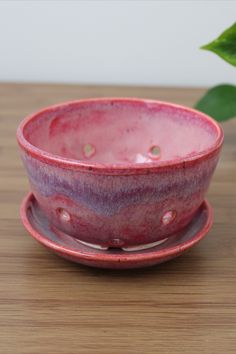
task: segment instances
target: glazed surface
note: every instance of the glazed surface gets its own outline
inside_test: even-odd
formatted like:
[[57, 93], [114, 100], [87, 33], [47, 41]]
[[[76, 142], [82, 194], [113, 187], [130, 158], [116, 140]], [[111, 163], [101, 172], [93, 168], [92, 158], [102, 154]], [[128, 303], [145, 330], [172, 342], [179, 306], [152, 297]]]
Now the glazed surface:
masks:
[[[33, 116], [20, 126], [18, 140], [22, 149], [22, 157], [29, 179], [32, 191], [40, 207], [51, 223], [52, 227], [82, 241], [108, 248], [125, 248], [159, 241], [179, 231], [189, 224], [203, 201], [218, 160], [223, 137], [217, 124], [202, 114], [184, 107], [152, 101], [123, 99], [106, 99], [79, 101], [48, 108]], [[123, 151], [121, 161], [126, 157], [132, 160], [138, 151], [147, 154], [148, 146], [152, 146], [155, 152], [160, 150], [160, 156], [153, 157], [154, 163], [146, 163], [140, 168], [141, 163], [130, 163], [126, 161], [124, 167], [119, 168], [119, 164], [107, 165], [81, 163], [76, 160], [67, 160], [59, 157], [55, 158], [57, 153], [64, 153], [64, 157], [77, 158], [81, 152], [83, 144], [92, 144], [82, 152], [89, 155], [89, 159], [105, 158], [105, 162], [114, 162], [114, 154], [120, 154], [120, 147], [128, 143], [127, 149]], [[31, 143], [45, 150], [32, 149]], [[50, 150], [51, 156], [44, 152]], [[25, 144], [24, 138], [30, 142]], [[193, 153], [194, 159], [189, 158]], [[107, 144], [108, 139], [112, 145]], [[168, 158], [172, 159], [170, 164]]]
[[[218, 160], [218, 155], [199, 162], [192, 167], [172, 168], [160, 173], [120, 176], [106, 175], [66, 170], [60, 167], [52, 166], [24, 154], [23, 159], [29, 178], [32, 190], [38, 201], [40, 206], [51, 222], [55, 226], [60, 230], [89, 243], [99, 244], [106, 247], [124, 247], [153, 242], [163, 239], [187, 225], [202, 202]], [[169, 212], [174, 212], [174, 219], [168, 224], [163, 223], [163, 216]], [[69, 221], [65, 214], [69, 213]]]
[[[46, 110], [38, 115], [24, 127], [24, 135], [26, 140], [36, 147], [51, 154], [71, 159], [92, 162], [117, 164], [122, 163], [138, 163], [177, 160], [181, 158], [194, 156], [210, 148], [216, 140], [218, 134], [216, 129], [200, 116], [182, 108], [177, 108], [161, 103], [156, 103], [145, 101], [127, 101], [112, 100], [108, 101], [97, 101], [78, 104], [74, 103], [57, 109]], [[152, 147], [157, 147], [158, 151], [156, 156], [150, 153]]]
[[209, 204], [205, 200], [201, 205], [190, 224], [180, 232], [176, 233], [162, 244], [154, 247], [148, 250], [136, 251], [128, 253], [117, 249], [113, 249], [106, 251], [91, 248], [82, 244], [75, 239], [61, 232], [55, 232], [51, 227], [51, 223], [43, 213], [32, 193], [30, 193], [22, 202], [21, 211], [21, 216], [23, 223], [26, 228], [35, 239], [62, 257], [75, 262], [95, 267], [118, 269], [124, 269], [145, 267], [165, 262], [180, 255], [189, 249], [203, 238], [209, 230], [212, 224], [212, 210]]

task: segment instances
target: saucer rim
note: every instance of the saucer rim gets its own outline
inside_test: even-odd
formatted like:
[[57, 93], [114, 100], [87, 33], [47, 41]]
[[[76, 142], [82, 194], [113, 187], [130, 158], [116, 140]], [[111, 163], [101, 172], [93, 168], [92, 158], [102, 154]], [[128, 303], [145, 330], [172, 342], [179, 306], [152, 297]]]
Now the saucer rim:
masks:
[[33, 238], [41, 244], [55, 252], [64, 255], [67, 257], [71, 257], [83, 260], [94, 261], [101, 261], [104, 263], [109, 263], [113, 261], [125, 263], [129, 263], [145, 261], [159, 260], [180, 254], [189, 249], [202, 240], [206, 235], [210, 229], [213, 223], [213, 210], [209, 202], [205, 198], [199, 208], [204, 208], [207, 213], [207, 218], [204, 225], [191, 239], [179, 244], [178, 246], [164, 248], [160, 250], [152, 251], [151, 249], [148, 251], [138, 253], [136, 252], [132, 254], [132, 252], [127, 254], [126, 252], [117, 254], [107, 254], [105, 252], [94, 253], [89, 253], [89, 247], [87, 252], [72, 249], [68, 247], [62, 246], [51, 240], [50, 241], [45, 233], [39, 233], [32, 225], [27, 215], [27, 210], [30, 202], [34, 199], [36, 199], [31, 191], [22, 200], [20, 208], [20, 217], [25, 228]]

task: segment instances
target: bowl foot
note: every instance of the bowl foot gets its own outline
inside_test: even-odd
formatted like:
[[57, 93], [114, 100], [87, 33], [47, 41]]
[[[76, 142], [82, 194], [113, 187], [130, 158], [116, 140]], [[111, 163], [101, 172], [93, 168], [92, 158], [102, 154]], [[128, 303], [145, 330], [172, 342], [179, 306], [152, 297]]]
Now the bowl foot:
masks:
[[[123, 247], [118, 248], [126, 252], [130, 252], [139, 251], [152, 248], [163, 243], [168, 239], [167, 238], [154, 242], [135, 246]], [[108, 250], [109, 248], [110, 247], [106, 247], [96, 244], [85, 242], [78, 239], [76, 239], [76, 241], [81, 243], [86, 246], [89, 247], [102, 250]]]

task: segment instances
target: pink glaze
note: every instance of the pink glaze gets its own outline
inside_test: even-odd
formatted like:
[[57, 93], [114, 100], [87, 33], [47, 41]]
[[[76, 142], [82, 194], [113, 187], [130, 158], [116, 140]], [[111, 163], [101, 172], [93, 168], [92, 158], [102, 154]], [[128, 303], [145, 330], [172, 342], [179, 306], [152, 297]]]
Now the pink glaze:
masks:
[[[173, 105], [152, 101], [145, 101], [126, 99], [102, 100], [83, 101], [45, 110], [37, 114], [24, 125], [24, 138], [35, 147], [59, 158], [78, 160], [86, 163], [119, 164], [128, 165], [132, 163], [156, 162], [156, 158], [149, 153], [151, 147], [158, 146], [160, 150], [160, 155], [158, 163], [168, 161], [175, 161], [188, 157], [193, 157], [203, 153], [212, 147], [219, 137], [219, 128], [199, 113]], [[86, 155], [86, 147], [90, 147], [90, 152]]]
[[57, 232], [61, 231], [82, 241], [101, 246], [123, 248], [155, 242], [163, 239], [179, 231], [189, 223], [202, 203], [218, 160], [223, 138], [223, 131], [216, 122], [204, 114], [185, 107], [151, 100], [106, 98], [72, 102], [50, 107], [25, 119], [18, 128], [17, 136], [32, 190], [41, 208]]
[[204, 201], [188, 226], [180, 232], [175, 234], [162, 244], [147, 250], [130, 252], [125, 252], [120, 250], [114, 249], [106, 251], [93, 249], [82, 244], [75, 239], [61, 232], [55, 233], [48, 220], [42, 212], [37, 203], [32, 193], [29, 193], [22, 202], [21, 209], [21, 218], [25, 227], [32, 236], [39, 242], [60, 256], [74, 262], [95, 267], [115, 269], [127, 269], [151, 266], [162, 263], [179, 256], [191, 248], [201, 240], [207, 233], [211, 227], [213, 218], [212, 209], [208, 202]]

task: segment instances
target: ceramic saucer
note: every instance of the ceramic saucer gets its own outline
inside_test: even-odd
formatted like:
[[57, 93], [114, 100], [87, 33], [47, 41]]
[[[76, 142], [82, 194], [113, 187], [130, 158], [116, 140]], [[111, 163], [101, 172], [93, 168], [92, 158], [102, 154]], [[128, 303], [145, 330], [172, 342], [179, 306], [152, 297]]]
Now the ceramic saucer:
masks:
[[176, 257], [188, 250], [201, 240], [208, 232], [212, 224], [213, 219], [212, 208], [206, 200], [201, 205], [190, 224], [184, 229], [168, 238], [166, 241], [152, 248], [140, 251], [127, 252], [122, 250], [115, 249], [105, 250], [92, 248], [61, 232], [56, 232], [51, 227], [49, 222], [40, 209], [37, 202], [32, 193], [29, 193], [22, 202], [21, 207], [21, 217], [24, 225], [27, 230], [36, 240], [62, 257], [78, 263], [90, 266], [102, 268], [121, 269], [136, 268], [149, 266], [161, 263], [167, 261]]

